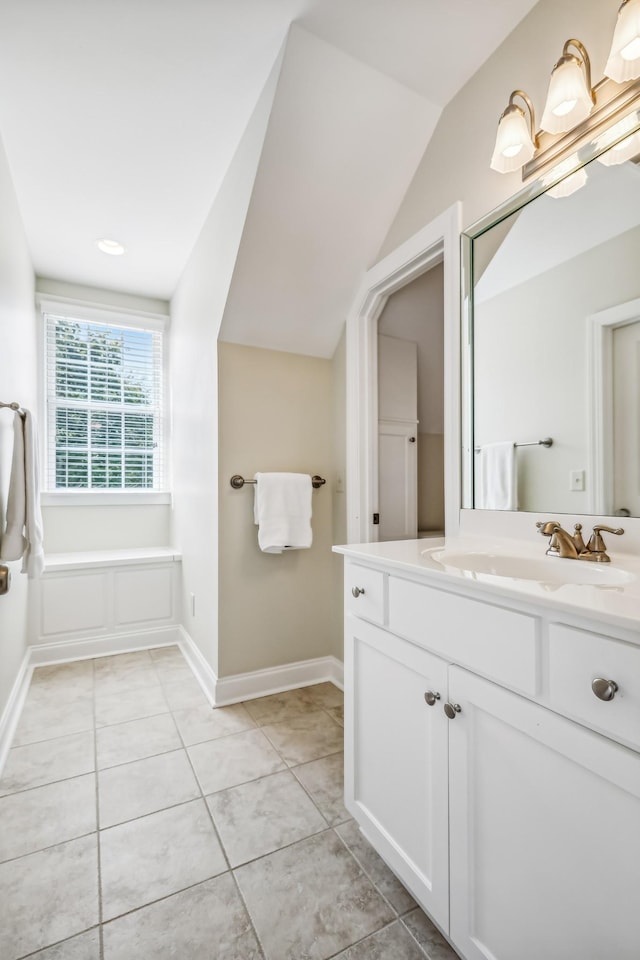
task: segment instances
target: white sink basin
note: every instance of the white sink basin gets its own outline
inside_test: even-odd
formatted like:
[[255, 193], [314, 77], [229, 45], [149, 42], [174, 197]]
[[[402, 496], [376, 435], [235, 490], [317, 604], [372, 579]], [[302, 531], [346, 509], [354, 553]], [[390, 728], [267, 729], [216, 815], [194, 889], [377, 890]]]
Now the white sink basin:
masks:
[[591, 585], [611, 587], [622, 586], [634, 580], [634, 575], [610, 564], [543, 556], [534, 558], [490, 552], [458, 552], [445, 549], [431, 549], [423, 551], [423, 556], [428, 557], [443, 567], [461, 571], [472, 577], [495, 577], [513, 580], [524, 580], [560, 586], [564, 584]]

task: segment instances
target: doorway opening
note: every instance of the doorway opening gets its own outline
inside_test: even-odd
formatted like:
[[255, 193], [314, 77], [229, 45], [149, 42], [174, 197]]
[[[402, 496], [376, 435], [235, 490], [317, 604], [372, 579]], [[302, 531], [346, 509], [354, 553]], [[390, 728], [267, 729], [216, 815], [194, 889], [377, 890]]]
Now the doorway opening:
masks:
[[378, 487], [379, 541], [443, 536], [445, 523], [444, 470], [444, 265], [440, 262], [389, 297], [378, 319]]
[[461, 459], [460, 454], [460, 253], [461, 203], [456, 203], [441, 215], [368, 271], [347, 321], [347, 511], [348, 541], [365, 543], [378, 541], [379, 460], [378, 335], [379, 321], [391, 296], [440, 265], [442, 270], [443, 334], [443, 428], [442, 439], [444, 467], [444, 529], [447, 536], [455, 535], [459, 528]]

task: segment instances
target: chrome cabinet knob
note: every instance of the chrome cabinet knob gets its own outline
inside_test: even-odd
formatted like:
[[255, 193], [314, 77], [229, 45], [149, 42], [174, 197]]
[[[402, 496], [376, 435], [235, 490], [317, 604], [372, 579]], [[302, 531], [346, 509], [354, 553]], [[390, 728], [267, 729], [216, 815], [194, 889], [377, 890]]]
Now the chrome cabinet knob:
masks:
[[426, 702], [429, 706], [433, 706], [436, 702], [436, 701], [440, 700], [440, 696], [439, 692], [430, 691], [430, 690], [424, 693], [424, 698]]
[[353, 597], [357, 599], [360, 595], [364, 595], [365, 594], [365, 590], [356, 586], [354, 586], [351, 591], [353, 596]]
[[603, 701], [611, 701], [614, 697], [618, 689], [618, 684], [614, 681], [601, 678], [596, 678], [591, 682], [592, 690], [596, 697]]
[[454, 719], [459, 712], [460, 714], [462, 707], [458, 704], [453, 704], [450, 702], [446, 702], [444, 705], [444, 711], [446, 715], [449, 719]]

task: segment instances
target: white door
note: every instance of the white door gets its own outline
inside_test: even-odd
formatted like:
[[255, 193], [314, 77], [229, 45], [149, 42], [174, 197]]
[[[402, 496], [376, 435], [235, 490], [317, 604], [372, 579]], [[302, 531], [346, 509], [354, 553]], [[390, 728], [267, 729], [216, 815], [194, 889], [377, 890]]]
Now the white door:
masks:
[[441, 707], [446, 699], [447, 666], [445, 662], [413, 645], [349, 616], [345, 628], [345, 796], [347, 806], [371, 842], [424, 908], [446, 930], [448, 925], [447, 722]]
[[612, 334], [613, 388], [613, 455], [614, 477], [613, 490], [614, 494], [613, 513], [628, 510], [630, 516], [640, 516], [640, 320], [614, 329]]
[[418, 442], [417, 397], [417, 346], [415, 342], [379, 334], [378, 340], [378, 486], [379, 540], [413, 539], [417, 537], [418, 516], [417, 503]]
[[387, 541], [391, 540], [412, 539], [417, 538], [417, 481], [418, 447], [417, 422], [408, 423], [380, 421], [378, 438], [379, 468], [378, 508], [379, 512], [379, 540]]
[[450, 937], [467, 960], [596, 960], [636, 960], [640, 954], [640, 755], [455, 666], [449, 673], [449, 699], [462, 709], [449, 723], [450, 771], [451, 902]]

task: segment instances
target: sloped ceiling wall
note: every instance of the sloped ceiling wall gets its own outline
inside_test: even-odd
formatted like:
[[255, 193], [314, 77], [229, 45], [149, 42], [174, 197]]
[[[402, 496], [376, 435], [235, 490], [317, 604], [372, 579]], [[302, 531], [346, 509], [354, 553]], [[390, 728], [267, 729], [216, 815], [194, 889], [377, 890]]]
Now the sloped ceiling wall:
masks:
[[220, 333], [221, 340], [327, 358], [333, 354], [358, 281], [372, 263], [436, 125], [441, 109], [406, 87], [296, 26], [290, 30], [286, 51]]

